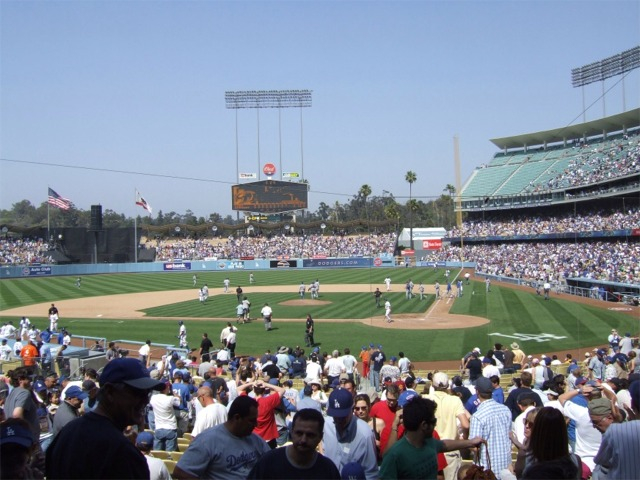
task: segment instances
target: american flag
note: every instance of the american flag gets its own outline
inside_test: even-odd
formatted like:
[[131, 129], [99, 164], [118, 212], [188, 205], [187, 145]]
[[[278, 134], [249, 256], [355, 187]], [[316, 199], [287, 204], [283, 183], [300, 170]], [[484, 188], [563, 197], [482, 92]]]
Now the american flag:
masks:
[[142, 197], [138, 191], [136, 191], [136, 205], [139, 205], [150, 213], [152, 213], [152, 208], [148, 202]]
[[68, 210], [74, 205], [70, 200], [65, 198], [61, 196], [51, 188], [48, 188], [48, 204], [52, 205], [62, 210]]

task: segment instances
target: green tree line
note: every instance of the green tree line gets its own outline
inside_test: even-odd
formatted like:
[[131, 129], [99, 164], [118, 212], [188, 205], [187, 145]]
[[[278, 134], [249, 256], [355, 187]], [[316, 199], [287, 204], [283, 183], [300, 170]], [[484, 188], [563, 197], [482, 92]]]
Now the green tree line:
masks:
[[[440, 196], [426, 201], [413, 198], [411, 189], [418, 180], [414, 172], [407, 172], [405, 179], [409, 185], [409, 200], [400, 203], [393, 194], [384, 190], [381, 195], [372, 195], [372, 188], [365, 183], [348, 201], [329, 204], [321, 201], [316, 211], [305, 211], [298, 221], [306, 223], [321, 221], [327, 221], [336, 224], [356, 221], [365, 222], [390, 222], [396, 229], [415, 227], [443, 227], [448, 229], [455, 225], [454, 199], [455, 189], [452, 185], [447, 185]], [[37, 206], [32, 204], [29, 200], [23, 200], [12, 205], [11, 209], [0, 209], [0, 224], [6, 226], [26, 227], [47, 226], [48, 214], [51, 224], [59, 228], [70, 227], [90, 227], [91, 212], [73, 207], [66, 212], [49, 206], [44, 202]], [[137, 216], [137, 222], [140, 227], [147, 225], [160, 226], [178, 224], [198, 226], [210, 223], [221, 223], [229, 225], [244, 223], [244, 218], [239, 221], [230, 215], [224, 217], [217, 213], [211, 213], [207, 217], [197, 216], [190, 210], [181, 214], [174, 211], [166, 212], [160, 210], [153, 216]], [[106, 208], [103, 212], [103, 228], [133, 227], [135, 219]]]

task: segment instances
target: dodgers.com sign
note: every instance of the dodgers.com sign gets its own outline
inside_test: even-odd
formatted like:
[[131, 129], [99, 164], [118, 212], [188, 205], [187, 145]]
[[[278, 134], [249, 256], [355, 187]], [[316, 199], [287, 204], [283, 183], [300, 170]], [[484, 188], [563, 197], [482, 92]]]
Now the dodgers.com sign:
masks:
[[303, 267], [308, 268], [334, 268], [357, 267], [370, 267], [372, 263], [372, 258], [343, 258], [337, 259], [329, 258], [327, 259], [303, 259]]
[[440, 239], [427, 239], [422, 241], [423, 249], [424, 250], [438, 250], [442, 248], [442, 240]]

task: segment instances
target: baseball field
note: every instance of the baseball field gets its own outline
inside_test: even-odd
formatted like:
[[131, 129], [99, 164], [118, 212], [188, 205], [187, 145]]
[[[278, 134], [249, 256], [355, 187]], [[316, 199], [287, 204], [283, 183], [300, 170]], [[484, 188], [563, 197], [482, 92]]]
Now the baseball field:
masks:
[[[234, 321], [237, 302], [235, 290], [239, 285], [252, 304], [251, 323], [239, 326], [237, 354], [258, 354], [281, 345], [304, 345], [304, 322], [308, 312], [314, 318], [316, 327], [315, 341], [322, 351], [349, 347], [354, 354], [370, 343], [382, 344], [387, 352], [403, 351], [414, 362], [457, 360], [474, 347], [488, 350], [496, 341], [508, 345], [515, 340], [529, 354], [569, 351], [580, 352], [605, 343], [611, 329], [636, 334], [640, 327], [640, 310], [620, 304], [590, 301], [567, 295], [554, 294], [546, 301], [531, 288], [494, 283], [488, 293], [481, 278], [464, 284], [462, 297], [435, 299], [434, 283], [438, 280], [443, 296], [446, 292], [445, 270], [429, 268], [385, 269], [351, 269], [254, 271], [255, 283], [249, 284], [249, 271], [197, 272], [197, 286], [193, 286], [193, 272], [83, 276], [81, 286], [76, 288], [76, 277], [21, 278], [0, 280], [0, 315], [3, 323], [11, 320], [16, 326], [21, 316], [28, 316], [41, 330], [48, 326], [47, 309], [54, 302], [60, 311], [59, 325], [66, 327], [72, 335], [91, 336], [169, 344], [177, 344], [178, 320], [185, 320], [190, 348], [198, 348], [204, 331], [215, 341], [227, 321]], [[311, 300], [308, 293], [302, 300], [297, 289], [302, 281], [307, 285], [318, 278], [320, 284], [319, 299]], [[377, 287], [383, 292], [382, 301], [390, 300], [393, 323], [384, 322], [384, 308], [377, 308], [373, 293]], [[259, 312], [266, 302], [273, 308], [273, 330], [266, 333]], [[406, 299], [404, 285], [409, 278], [415, 283], [414, 298]], [[209, 287], [209, 299], [202, 304], [198, 299], [198, 289], [205, 284]], [[387, 292], [383, 279], [388, 275], [392, 280], [391, 291]], [[223, 293], [223, 281], [227, 277], [230, 281], [229, 292]], [[420, 282], [425, 286], [424, 299], [419, 296]], [[462, 272], [452, 270], [450, 279], [455, 280]]]

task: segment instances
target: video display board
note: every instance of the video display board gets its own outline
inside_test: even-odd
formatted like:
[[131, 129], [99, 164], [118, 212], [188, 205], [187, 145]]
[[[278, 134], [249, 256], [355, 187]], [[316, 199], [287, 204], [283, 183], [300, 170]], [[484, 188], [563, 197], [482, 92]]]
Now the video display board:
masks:
[[308, 208], [308, 185], [303, 183], [283, 182], [270, 180], [262, 181], [232, 186], [232, 209], [235, 210], [262, 213], [277, 213]]

